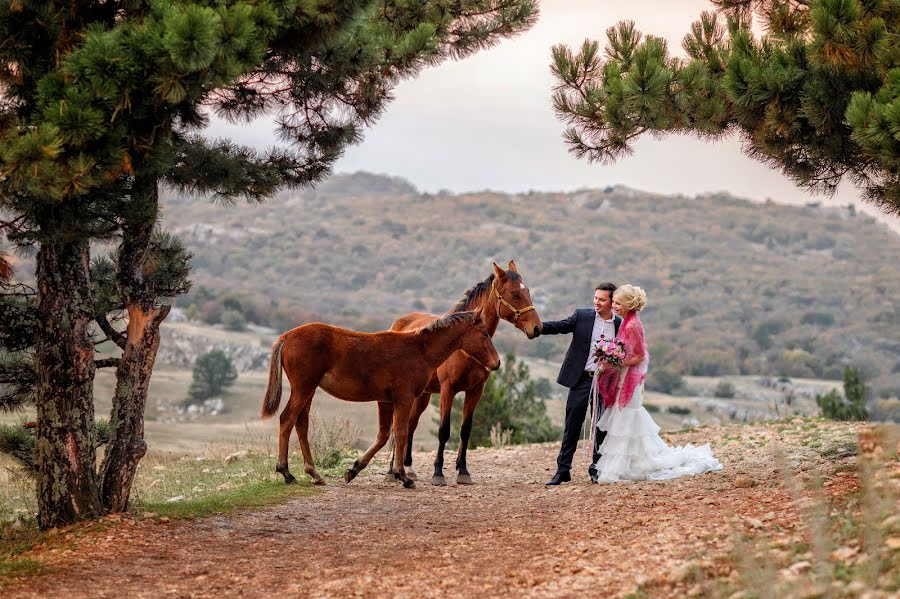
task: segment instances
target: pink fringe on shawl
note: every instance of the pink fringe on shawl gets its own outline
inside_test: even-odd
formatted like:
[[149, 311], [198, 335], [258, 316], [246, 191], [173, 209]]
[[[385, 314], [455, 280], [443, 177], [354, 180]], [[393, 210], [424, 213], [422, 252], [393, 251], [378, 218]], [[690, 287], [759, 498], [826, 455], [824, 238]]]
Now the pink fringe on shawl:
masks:
[[[616, 338], [622, 340], [625, 344], [625, 361], [629, 360], [639, 354], [643, 354], [644, 359], [641, 363], [623, 369], [622, 373], [612, 368], [601, 373], [596, 380], [598, 394], [602, 398], [604, 407], [608, 408], [617, 402], [620, 408], [628, 404], [636, 388], [644, 382], [649, 362], [649, 354], [644, 333], [644, 328], [638, 313], [633, 311], [627, 314], [620, 326], [619, 332]], [[623, 372], [624, 378], [619, 389]]]

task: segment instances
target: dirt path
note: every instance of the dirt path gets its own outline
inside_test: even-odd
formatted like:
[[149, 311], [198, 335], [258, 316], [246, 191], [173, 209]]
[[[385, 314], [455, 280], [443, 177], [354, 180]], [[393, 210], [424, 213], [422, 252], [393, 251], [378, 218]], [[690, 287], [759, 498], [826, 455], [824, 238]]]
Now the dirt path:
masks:
[[[557, 447], [552, 444], [470, 452], [470, 467], [477, 485], [439, 488], [422, 481], [413, 491], [382, 481], [382, 466], [371, 467], [349, 486], [332, 480], [322, 493], [269, 509], [185, 522], [128, 519], [52, 560], [52, 573], [24, 580], [3, 592], [6, 597], [46, 596], [63, 592], [70, 597], [228, 597], [237, 596], [380, 597], [617, 596], [646, 581], [678, 580], [692, 559], [726, 553], [736, 533], [761, 527], [775, 533], [794, 529], [798, 519], [773, 463], [770, 441], [781, 435], [773, 424], [754, 427], [725, 427], [667, 436], [674, 443], [715, 441], [714, 450], [726, 468], [721, 472], [675, 481], [590, 485], [583, 454], [576, 456], [575, 482], [552, 489], [542, 484], [552, 474]], [[790, 459], [802, 470], [810, 457], [799, 446], [790, 450]], [[425, 475], [431, 456], [419, 456], [420, 472]]]

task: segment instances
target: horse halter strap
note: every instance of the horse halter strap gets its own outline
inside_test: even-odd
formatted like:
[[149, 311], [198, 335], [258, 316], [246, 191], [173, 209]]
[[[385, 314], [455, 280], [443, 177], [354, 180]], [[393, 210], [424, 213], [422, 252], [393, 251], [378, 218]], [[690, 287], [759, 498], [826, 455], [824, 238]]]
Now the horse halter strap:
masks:
[[491, 286], [491, 295], [496, 294], [498, 299], [497, 308], [497, 315], [500, 319], [500, 309], [502, 304], [515, 314], [515, 318], [512, 323], [515, 325], [521, 315], [529, 311], [536, 310], [533, 304], [521, 309], [517, 309], [508, 302], [502, 296], [497, 290], [493, 283]]

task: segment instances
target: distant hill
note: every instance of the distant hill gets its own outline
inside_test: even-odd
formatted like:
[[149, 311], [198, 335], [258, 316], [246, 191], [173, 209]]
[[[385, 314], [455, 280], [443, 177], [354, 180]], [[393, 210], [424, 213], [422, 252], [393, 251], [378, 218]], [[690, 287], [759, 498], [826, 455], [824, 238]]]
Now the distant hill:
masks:
[[[700, 197], [662, 196], [619, 187], [564, 193], [421, 193], [402, 179], [360, 173], [334, 177], [314, 190], [285, 193], [263, 204], [222, 207], [204, 199], [168, 196], [164, 200], [164, 222], [193, 250], [195, 290], [178, 304], [192, 314], [221, 319], [221, 308], [256, 322], [276, 307], [297, 316], [275, 324], [285, 329], [311, 317], [368, 330], [387, 327], [396, 316], [412, 310], [445, 311], [468, 287], [490, 275], [492, 260], [502, 265], [515, 258], [543, 320], [564, 318], [576, 307], [589, 305], [595, 284], [603, 280], [641, 284], [650, 296], [645, 315], [654, 366], [696, 375], [753, 374], [838, 378], [844, 364], [859, 365], [874, 388], [897, 395], [900, 383], [900, 237], [872, 219], [850, 209], [757, 204], [721, 193]], [[569, 340], [548, 337], [532, 342], [505, 325], [498, 338], [501, 348], [558, 360]]]

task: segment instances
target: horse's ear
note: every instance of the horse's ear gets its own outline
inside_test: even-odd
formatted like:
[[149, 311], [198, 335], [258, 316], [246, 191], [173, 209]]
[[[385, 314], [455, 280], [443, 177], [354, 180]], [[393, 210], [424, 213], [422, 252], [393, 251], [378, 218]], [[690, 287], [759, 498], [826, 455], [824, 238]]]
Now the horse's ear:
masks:
[[502, 280], [503, 279], [507, 278], [507, 275], [505, 271], [494, 262], [493, 265], [494, 271], [497, 278]]
[[508, 268], [509, 271], [518, 273], [517, 268], [515, 263], [514, 260], [510, 260]]

